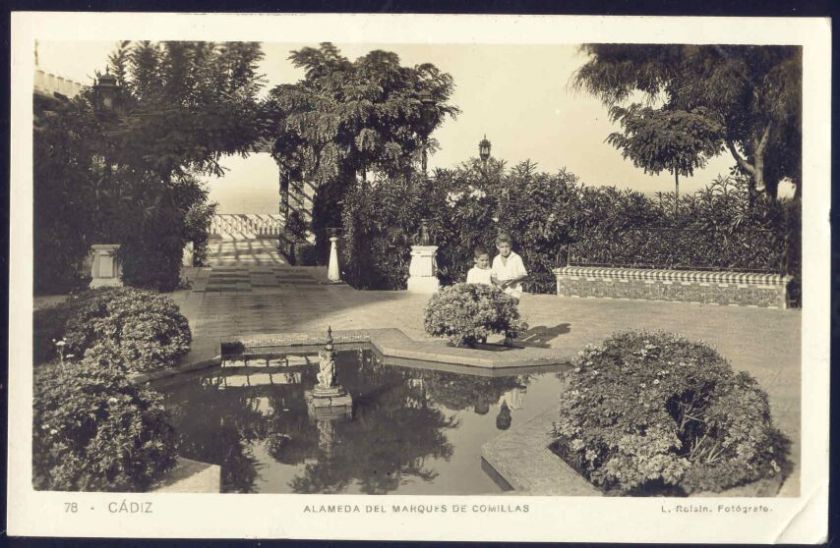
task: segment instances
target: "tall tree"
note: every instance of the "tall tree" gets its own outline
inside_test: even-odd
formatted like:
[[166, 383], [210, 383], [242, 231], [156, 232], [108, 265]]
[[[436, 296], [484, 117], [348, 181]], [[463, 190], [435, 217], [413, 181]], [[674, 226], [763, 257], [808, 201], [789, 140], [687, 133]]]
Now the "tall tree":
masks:
[[[305, 78], [296, 84], [276, 86], [270, 93], [265, 105], [266, 136], [275, 141], [275, 155], [282, 164], [286, 161], [285, 156], [294, 151], [290, 167], [294, 171], [305, 168], [311, 178], [322, 181], [343, 173], [358, 173], [364, 179], [369, 171], [389, 174], [403, 171], [418, 159], [429, 134], [448, 116], [455, 116], [459, 112], [456, 107], [447, 103], [453, 88], [452, 78], [431, 64], [403, 67], [396, 53], [375, 50], [351, 62], [331, 43], [323, 43], [317, 48], [308, 47], [291, 53], [290, 58], [294, 66], [304, 69]], [[424, 92], [428, 94], [432, 104], [424, 105], [422, 101]]]
[[675, 178], [675, 212], [679, 206], [679, 175], [691, 176], [695, 168], [704, 166], [707, 158], [717, 154], [722, 150], [718, 138], [724, 128], [714, 118], [705, 116], [703, 110], [698, 108], [694, 112], [661, 110], [634, 104], [627, 108], [613, 106], [610, 111], [611, 118], [622, 125], [624, 131], [611, 133], [606, 141], [621, 150], [624, 157], [632, 160], [635, 166], [643, 168], [646, 173], [658, 174], [664, 170], [673, 174]]
[[[802, 68], [800, 47], [788, 46], [592, 44], [581, 47], [590, 59], [576, 72], [575, 83], [596, 96], [611, 109], [639, 95], [646, 97], [649, 110], [645, 111], [640, 104], [634, 103], [621, 115], [615, 110], [613, 116], [633, 127], [645, 125], [647, 132], [679, 132], [691, 127], [701, 130], [690, 139], [695, 144], [683, 149], [682, 157], [694, 165], [724, 148], [733, 156], [738, 170], [749, 176], [752, 188], [765, 190], [769, 196], [776, 197], [780, 180], [788, 178], [795, 184], [797, 195], [801, 194], [801, 104]], [[628, 143], [633, 141], [632, 135], [628, 134]]]
[[436, 142], [428, 137], [447, 116], [456, 116], [460, 110], [447, 102], [453, 90], [452, 77], [428, 63], [410, 67], [402, 66], [397, 53], [375, 50], [351, 62], [332, 43], [321, 43], [318, 48], [308, 47], [290, 53], [293, 65], [304, 70], [304, 78], [295, 84], [280, 85], [271, 90], [263, 108], [262, 135], [272, 143], [272, 152], [280, 170], [281, 187], [310, 185], [310, 191], [330, 198], [330, 207], [317, 207], [323, 200], [316, 196], [316, 213], [323, 212], [331, 218], [314, 219], [315, 231], [319, 241], [323, 240], [323, 227], [340, 222], [341, 212], [336, 205], [348, 186], [357, 180], [369, 183], [372, 175], [385, 177], [408, 174], [419, 161], [424, 149], [433, 149]]
[[[113, 108], [100, 108], [93, 88], [39, 118], [35, 134], [35, 165], [46, 167], [35, 171], [36, 210], [46, 213], [36, 215], [36, 267], [43, 265], [39, 289], [50, 290], [50, 272], [75, 271], [88, 244], [97, 242], [122, 243], [124, 280], [133, 284], [171, 290], [177, 283], [184, 243], [202, 231], [200, 225], [211, 210], [206, 207], [207, 193], [193, 175], [200, 173], [224, 174], [219, 162], [221, 155], [235, 153], [246, 154], [257, 136], [256, 119], [260, 78], [255, 70], [262, 55], [259, 43], [160, 42], [122, 42], [108, 60], [108, 71], [116, 77], [118, 86]], [[73, 254], [57, 264], [53, 257], [68, 255], [60, 250], [73, 250]], [[84, 198], [66, 201], [67, 194]], [[71, 213], [66, 211], [68, 204], [76, 205]], [[62, 210], [60, 215], [47, 213]]]
[[110, 59], [109, 68], [121, 81], [118, 115], [110, 118], [107, 137], [113, 144], [113, 160], [122, 164], [135, 165], [155, 171], [168, 181], [190, 173], [224, 174], [218, 160], [225, 154], [246, 154], [257, 137], [257, 96], [262, 80], [257, 73], [258, 63], [263, 55], [259, 43], [161, 42], [123, 42]]

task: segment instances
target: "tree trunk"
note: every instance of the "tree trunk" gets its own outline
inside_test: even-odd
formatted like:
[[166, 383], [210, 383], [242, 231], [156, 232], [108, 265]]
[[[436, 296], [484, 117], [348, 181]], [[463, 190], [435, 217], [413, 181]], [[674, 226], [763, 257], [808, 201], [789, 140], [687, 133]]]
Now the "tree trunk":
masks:
[[679, 173], [677, 169], [674, 169], [675, 179], [675, 204], [674, 208], [675, 216], [675, 220], [679, 215]]
[[752, 165], [739, 153], [734, 143], [731, 139], [726, 139], [726, 145], [739, 167], [750, 176], [750, 183], [748, 187], [750, 208], [753, 205], [757, 188], [766, 189], [764, 167], [765, 152], [768, 144], [772, 124], [768, 123], [763, 130], [760, 136], [756, 135], [752, 138], [753, 160]]
[[284, 221], [288, 217], [289, 209], [289, 181], [288, 177], [281, 174], [279, 178], [280, 202], [279, 212], [283, 217]]

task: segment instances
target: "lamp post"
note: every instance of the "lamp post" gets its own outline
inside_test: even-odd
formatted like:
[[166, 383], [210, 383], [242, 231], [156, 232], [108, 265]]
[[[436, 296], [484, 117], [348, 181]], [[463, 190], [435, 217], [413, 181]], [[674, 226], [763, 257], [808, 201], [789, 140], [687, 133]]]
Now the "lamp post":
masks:
[[490, 141], [486, 137], [486, 133], [483, 138], [479, 143], [479, 157], [482, 163], [481, 170], [484, 183], [485, 185], [487, 182], [487, 163], [490, 157], [491, 145]]
[[[422, 105], [422, 110], [424, 122], [424, 128], [422, 148], [422, 171], [424, 179], [428, 179], [428, 138], [433, 128], [435, 111], [435, 101], [431, 93], [427, 88], [420, 92], [420, 101]], [[420, 245], [427, 246], [431, 245], [431, 240], [429, 232], [429, 220], [426, 218], [422, 218], [419, 239]]]
[[432, 127], [434, 120], [434, 109], [435, 101], [431, 94], [427, 89], [420, 92], [420, 101], [422, 105], [422, 110], [424, 122], [424, 128], [422, 148], [422, 170], [424, 177], [427, 176], [428, 150], [428, 138], [433, 128]]
[[[122, 278], [121, 266], [116, 256], [121, 245], [112, 243], [92, 244], [91, 278], [90, 288], [122, 286]], [[111, 113], [115, 106], [117, 90], [117, 79], [106, 70], [106, 74], [100, 76], [94, 86], [94, 92], [95, 110], [99, 113]], [[109, 144], [107, 140], [102, 144], [105, 148], [101, 157], [104, 165], [104, 177], [106, 185], [110, 190], [112, 177], [112, 167], [108, 152]], [[110, 231], [100, 226], [101, 236], [106, 235]], [[101, 210], [102, 204], [98, 203], [96, 208]]]

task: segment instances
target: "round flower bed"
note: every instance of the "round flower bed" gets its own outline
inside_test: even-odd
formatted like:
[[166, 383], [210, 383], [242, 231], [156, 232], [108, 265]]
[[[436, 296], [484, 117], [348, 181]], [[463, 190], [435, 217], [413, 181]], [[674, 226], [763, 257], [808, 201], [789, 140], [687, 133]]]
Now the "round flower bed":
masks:
[[772, 424], [767, 395], [748, 373], [735, 373], [729, 364], [713, 349], [669, 333], [628, 332], [613, 335], [597, 347], [588, 347], [580, 353], [555, 426], [556, 451], [594, 484], [607, 492], [636, 495], [684, 495], [696, 492], [714, 492], [781, 474], [786, 467], [789, 442]]
[[426, 332], [431, 335], [448, 337], [451, 343], [457, 346], [474, 346], [478, 341], [483, 340], [491, 333], [502, 333], [514, 338], [526, 328], [520, 317], [515, 300], [496, 287], [478, 284], [459, 283], [442, 289], [432, 296], [424, 311], [424, 325]]
[[36, 370], [35, 381], [33, 439], [33, 481], [35, 489], [69, 491], [144, 491], [176, 464], [176, 435], [158, 395], [147, 387], [133, 385], [127, 380], [122, 367], [102, 368], [99, 363], [84, 360], [80, 363], [60, 365], [51, 364]]

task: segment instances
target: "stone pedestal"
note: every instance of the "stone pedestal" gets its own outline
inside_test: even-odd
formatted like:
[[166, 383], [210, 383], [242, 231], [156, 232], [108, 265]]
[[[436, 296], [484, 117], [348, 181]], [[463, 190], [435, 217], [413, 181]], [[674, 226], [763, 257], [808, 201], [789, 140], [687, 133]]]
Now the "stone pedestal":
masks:
[[352, 414], [352, 396], [342, 387], [337, 385], [332, 387], [327, 388], [317, 385], [313, 390], [304, 392], [304, 396], [310, 416], [317, 419], [330, 417], [349, 416]]
[[410, 276], [408, 280], [407, 287], [408, 291], [420, 293], [434, 293], [439, 290], [440, 285], [437, 275], [436, 254], [438, 247], [433, 245], [414, 245], [411, 250], [411, 261], [409, 269]]
[[194, 257], [194, 242], [187, 242], [184, 247], [182, 259], [182, 266], [189, 267], [193, 267]]
[[117, 244], [96, 244], [91, 246], [93, 258], [91, 266], [91, 273], [92, 279], [89, 285], [91, 289], [102, 287], [118, 287], [122, 286], [121, 273], [120, 267], [115, 257], [115, 253], [121, 247]]
[[328, 268], [328, 280], [332, 283], [341, 283], [339, 263], [337, 248], [337, 244], [338, 236], [332, 236], [329, 238], [330, 242], [330, 250]]

